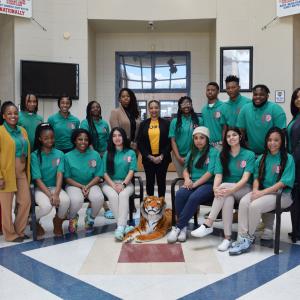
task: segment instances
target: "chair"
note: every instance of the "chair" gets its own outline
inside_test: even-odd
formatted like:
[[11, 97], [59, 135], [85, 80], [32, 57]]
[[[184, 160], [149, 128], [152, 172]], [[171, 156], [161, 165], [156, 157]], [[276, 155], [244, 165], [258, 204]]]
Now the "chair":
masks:
[[[279, 254], [280, 240], [281, 217], [282, 212], [288, 212], [292, 209], [295, 202], [295, 200], [293, 203], [290, 207], [286, 208], [281, 208], [281, 202], [282, 190], [279, 190], [276, 194], [276, 209], [268, 213], [274, 213], [276, 217], [275, 233], [274, 252], [275, 254]], [[172, 181], [171, 185], [171, 189], [172, 211], [172, 223], [173, 227], [176, 223], [175, 214], [175, 190], [176, 186], [179, 182], [185, 180], [182, 178], [176, 178]], [[194, 226], [197, 227], [199, 226], [198, 221], [197, 213], [195, 213], [194, 216]], [[207, 205], [211, 205], [211, 201], [204, 204]], [[234, 208], [237, 209], [237, 207]]]
[[[143, 200], [144, 191], [143, 188], [143, 184], [142, 180], [140, 176], [134, 176], [132, 180], [134, 187], [139, 186], [139, 193], [134, 192], [134, 193], [129, 199], [129, 224], [133, 224], [133, 215], [135, 207], [134, 204], [135, 199], [139, 198], [140, 200], [140, 204]], [[33, 233], [33, 240], [36, 241], [37, 239], [36, 217], [35, 208], [36, 204], [35, 199], [35, 192], [34, 185], [32, 184], [30, 185], [31, 199], [31, 208], [30, 212], [31, 220], [31, 229]], [[88, 199], [85, 199], [84, 202], [88, 202]]]

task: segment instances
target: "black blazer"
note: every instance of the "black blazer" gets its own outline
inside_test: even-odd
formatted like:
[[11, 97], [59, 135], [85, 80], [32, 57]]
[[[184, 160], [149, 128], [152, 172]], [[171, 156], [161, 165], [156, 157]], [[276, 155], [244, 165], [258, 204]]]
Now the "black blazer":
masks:
[[[147, 156], [152, 154], [148, 132], [151, 120], [151, 118], [149, 118], [145, 120], [140, 124], [139, 132], [138, 130], [137, 142], [138, 148], [141, 153], [143, 162], [147, 161], [148, 160]], [[168, 136], [170, 123], [166, 120], [161, 118], [158, 119], [159, 123], [160, 134], [159, 147], [159, 155], [163, 154], [164, 159], [162, 160], [170, 162], [171, 160], [171, 154], [170, 156], [171, 149], [171, 145], [170, 140]]]

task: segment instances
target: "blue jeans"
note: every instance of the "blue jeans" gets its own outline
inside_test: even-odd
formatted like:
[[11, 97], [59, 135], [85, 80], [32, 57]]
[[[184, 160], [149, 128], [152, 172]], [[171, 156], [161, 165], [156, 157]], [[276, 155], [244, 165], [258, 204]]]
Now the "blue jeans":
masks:
[[206, 183], [192, 190], [187, 189], [182, 187], [177, 191], [175, 199], [175, 205], [176, 213], [178, 218], [177, 223], [177, 227], [181, 229], [188, 225], [189, 221], [195, 213], [199, 205], [213, 200], [214, 196], [212, 183]]

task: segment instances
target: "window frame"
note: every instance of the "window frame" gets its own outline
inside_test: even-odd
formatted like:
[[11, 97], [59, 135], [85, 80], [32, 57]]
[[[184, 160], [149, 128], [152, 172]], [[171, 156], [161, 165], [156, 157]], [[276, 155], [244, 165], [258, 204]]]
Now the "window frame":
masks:
[[[115, 63], [116, 79], [115, 84], [116, 96], [116, 100], [118, 97], [118, 93], [121, 88], [120, 86], [121, 78], [120, 68], [121, 60], [122, 56], [133, 56], [150, 57], [151, 65], [151, 89], [132, 89], [134, 93], [185, 93], [188, 95], [190, 94], [191, 80], [191, 62], [190, 51], [131, 51], [125, 51], [120, 52], [115, 52], [115, 59], [116, 65]], [[167, 57], [172, 56], [186, 56], [186, 87], [181, 89], [180, 88], [168, 89], [162, 88], [164, 89], [157, 89], [153, 86], [155, 86], [155, 57], [160, 57], [165, 56]]]
[[226, 86], [224, 87], [223, 79], [224, 69], [224, 51], [229, 50], [249, 50], [249, 84], [248, 88], [241, 88], [240, 91], [243, 92], [250, 92], [252, 91], [253, 83], [253, 46], [232, 46], [228, 47], [220, 47], [220, 92], [226, 92]]

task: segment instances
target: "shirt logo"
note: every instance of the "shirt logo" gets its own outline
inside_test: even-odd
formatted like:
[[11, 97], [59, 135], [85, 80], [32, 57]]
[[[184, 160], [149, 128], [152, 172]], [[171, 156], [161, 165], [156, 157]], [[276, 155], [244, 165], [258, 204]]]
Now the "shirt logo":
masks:
[[52, 167], [57, 167], [58, 166], [60, 162], [60, 158], [54, 158], [52, 161]]
[[262, 117], [262, 122], [270, 122], [272, 120], [272, 116], [269, 114], [264, 114]]
[[96, 160], [89, 160], [88, 165], [89, 163], [89, 167], [94, 168], [98, 165], [97, 164]]
[[132, 160], [131, 156], [128, 156], [127, 158], [127, 162], [130, 163]]
[[221, 112], [220, 111], [216, 111], [214, 114], [214, 116], [217, 120], [218, 119], [221, 117]]
[[241, 108], [237, 108], [236, 111], [237, 116], [240, 112]]
[[247, 164], [246, 160], [242, 160], [240, 164], [240, 166], [241, 168], [245, 168]]
[[75, 129], [75, 124], [71, 122], [68, 122], [67, 125], [68, 128], [71, 129]]

